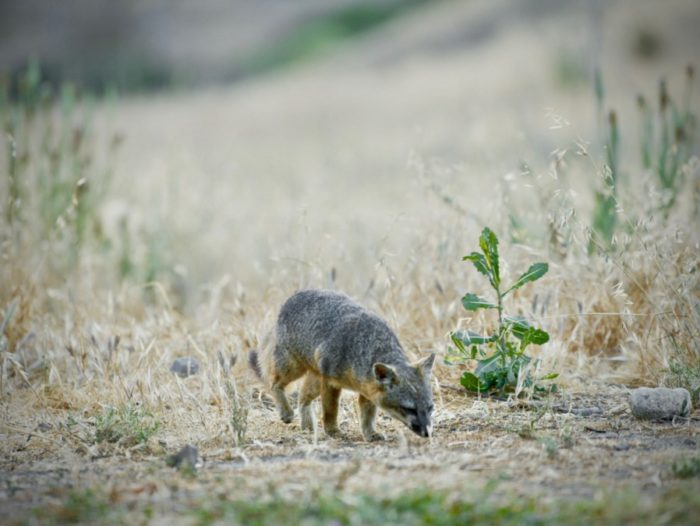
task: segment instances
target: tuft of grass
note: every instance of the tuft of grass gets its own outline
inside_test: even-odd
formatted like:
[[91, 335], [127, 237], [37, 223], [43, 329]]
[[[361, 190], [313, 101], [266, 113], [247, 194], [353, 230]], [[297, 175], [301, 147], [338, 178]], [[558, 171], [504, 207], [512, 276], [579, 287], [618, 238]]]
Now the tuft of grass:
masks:
[[674, 462], [671, 466], [671, 472], [675, 477], [684, 479], [700, 477], [700, 457], [689, 458]]
[[234, 354], [229, 354], [228, 359], [220, 349], [217, 353], [217, 358], [221, 372], [224, 378], [224, 388], [229, 403], [230, 413], [229, 424], [234, 436], [235, 445], [238, 447], [245, 443], [248, 424], [249, 402], [245, 396], [239, 391], [237, 383], [231, 372], [232, 367], [235, 365], [238, 355]]
[[111, 443], [116, 443], [125, 447], [129, 447], [139, 444], [144, 444], [160, 429], [160, 422], [151, 413], [136, 405], [128, 403], [117, 408], [111, 407], [106, 408], [101, 415], [97, 416], [95, 420], [95, 429], [94, 440], [98, 443], [104, 442]]
[[694, 362], [687, 362], [675, 356], [671, 361], [668, 367], [664, 372], [662, 378], [662, 382], [669, 387], [681, 387], [686, 389], [690, 392], [693, 404], [697, 405], [700, 401], [700, 363]]
[[230, 406], [230, 417], [229, 422], [234, 436], [235, 444], [238, 447], [245, 443], [248, 424], [248, 419], [249, 405], [247, 401], [239, 392], [235, 379], [226, 380], [226, 391]]
[[[606, 146], [606, 156], [607, 162], [604, 167], [603, 178], [603, 188], [594, 192], [594, 209], [592, 221], [592, 228], [604, 246], [610, 247], [617, 224], [617, 197], [619, 173], [619, 132], [616, 112], [612, 111], [608, 115], [609, 134]], [[592, 240], [588, 249], [592, 252], [596, 247]]]
[[[57, 90], [44, 82], [38, 62], [32, 61], [17, 80], [17, 95], [15, 100], [10, 100], [8, 83], [0, 86], [0, 117], [4, 131], [5, 169], [7, 179], [0, 183], [5, 187], [7, 199], [2, 204], [5, 227], [14, 231], [15, 242], [26, 244], [49, 240], [60, 243], [69, 249], [70, 261], [75, 266], [80, 254], [90, 240], [100, 238], [100, 228], [97, 210], [107, 191], [111, 177], [111, 169], [97, 163], [94, 156], [97, 148], [92, 129], [94, 103], [70, 83]], [[112, 155], [121, 141], [115, 136], [110, 143], [108, 154]]]

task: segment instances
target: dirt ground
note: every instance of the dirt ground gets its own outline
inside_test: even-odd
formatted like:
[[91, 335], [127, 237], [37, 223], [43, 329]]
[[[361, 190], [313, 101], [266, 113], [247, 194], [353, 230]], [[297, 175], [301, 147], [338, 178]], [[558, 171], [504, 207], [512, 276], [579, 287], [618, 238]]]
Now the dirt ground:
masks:
[[0, 507], [3, 517], [20, 518], [30, 510], [50, 509], [64, 501], [68, 492], [92, 487], [108, 493], [111, 504], [139, 516], [146, 507], [152, 508], [158, 523], [190, 521], [187, 509], [214, 496], [255, 500], [274, 495], [298, 500], [315, 492], [330, 491], [338, 495], [363, 493], [380, 494], [387, 498], [424, 487], [459, 495], [471, 495], [497, 480], [497, 492], [554, 502], [563, 500], [586, 501], [604, 500], [610, 492], [631, 491], [638, 499], [654, 501], [662, 490], [680, 484], [700, 489], [700, 480], [679, 481], [672, 473], [673, 463], [696, 454], [700, 440], [700, 421], [697, 411], [689, 418], [671, 422], [643, 422], [629, 415], [627, 388], [594, 384], [583, 390], [568, 389], [546, 401], [517, 402], [470, 396], [451, 385], [440, 386], [436, 399], [433, 437], [425, 441], [383, 415], [377, 425], [388, 437], [384, 443], [365, 443], [360, 436], [353, 398], [344, 395], [340, 419], [343, 438], [329, 440], [320, 429], [316, 434], [301, 431], [297, 420], [289, 426], [280, 422], [268, 398], [254, 394], [249, 410], [246, 442], [240, 447], [231, 447], [231, 436], [200, 443], [196, 477], [189, 477], [166, 465], [164, 453], [175, 453], [184, 443], [167, 439], [128, 451], [105, 447], [89, 450], [66, 427], [66, 420], [62, 413], [38, 411], [30, 426], [22, 415], [8, 414], [11, 405], [3, 404], [5, 434]]

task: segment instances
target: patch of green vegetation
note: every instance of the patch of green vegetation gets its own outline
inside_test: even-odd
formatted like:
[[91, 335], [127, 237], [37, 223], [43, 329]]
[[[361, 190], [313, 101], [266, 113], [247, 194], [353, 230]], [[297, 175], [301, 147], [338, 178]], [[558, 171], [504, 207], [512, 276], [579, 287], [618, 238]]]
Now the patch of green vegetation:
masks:
[[[686, 69], [684, 94], [680, 103], [671, 96], [664, 79], [660, 80], [658, 92], [658, 107], [654, 108], [642, 94], [637, 97], [637, 106], [640, 114], [639, 127], [639, 155], [642, 169], [654, 175], [660, 195], [659, 203], [652, 203], [653, 208], [649, 213], [660, 212], [665, 218], [676, 204], [679, 196], [684, 189], [687, 177], [683, 169], [696, 153], [695, 135], [697, 126], [697, 117], [691, 107], [692, 92], [695, 74], [693, 66], [689, 64]], [[592, 227], [595, 238], [591, 240], [589, 250], [610, 248], [618, 225], [618, 214], [621, 172], [619, 149], [621, 136], [616, 112], [612, 109], [608, 114], [607, 132], [604, 142], [606, 161], [603, 171], [603, 186], [596, 189], [592, 222]], [[601, 74], [597, 70], [595, 78], [595, 93], [600, 121], [605, 103], [605, 92]], [[700, 216], [700, 204], [696, 199], [693, 209], [694, 220]]]
[[58, 504], [39, 508], [31, 516], [24, 519], [21, 523], [26, 525], [39, 524], [104, 524], [115, 523], [119, 517], [120, 513], [112, 507], [106, 496], [92, 489], [80, 489], [69, 492], [63, 501]]
[[671, 472], [675, 477], [684, 479], [700, 477], [700, 456], [691, 458], [680, 460], [673, 463], [671, 467]]
[[[101, 254], [119, 279], [143, 280], [149, 284], [161, 278], [171, 267], [169, 249], [170, 234], [167, 225], [159, 222], [154, 229], [146, 230], [136, 239], [128, 217], [124, 215], [119, 222], [117, 234], [112, 237], [106, 235], [101, 210], [110, 193], [115, 158], [122, 142], [122, 136], [116, 133], [103, 144], [96, 136], [94, 129], [94, 111], [100, 101], [87, 95], [71, 84], [65, 84], [57, 89], [47, 82], [39, 62], [31, 61], [25, 70], [18, 72], [16, 79], [0, 78], [0, 124], [4, 131], [0, 139], [0, 147], [5, 150], [0, 168], [0, 232], [4, 240], [0, 253], [4, 261], [15, 262], [15, 267], [27, 266], [27, 257], [41, 250], [51, 251], [39, 266], [42, 276], [64, 281], [76, 271], [87, 254]], [[135, 253], [142, 254], [140, 259], [133, 258]]]
[[521, 524], [535, 515], [534, 502], [525, 500], [510, 502], [451, 500], [445, 495], [424, 490], [405, 494], [393, 499], [366, 495], [340, 497], [328, 495], [297, 501], [289, 501], [279, 498], [268, 501], [222, 501], [192, 511], [198, 524], [202, 526], [215, 523], [225, 523], [253, 525], [284, 524], [326, 525], [330, 524], [395, 525], [407, 526], [429, 524], [433, 525], [476, 524], [512, 525]]
[[7, 233], [10, 240], [6, 248], [21, 257], [27, 251], [35, 251], [40, 244], [49, 242], [54, 254], [49, 260], [52, 270], [62, 275], [76, 267], [85, 248], [91, 244], [104, 245], [104, 238], [97, 209], [105, 199], [112, 176], [111, 161], [120, 143], [120, 137], [114, 135], [108, 146], [106, 162], [97, 163], [95, 153], [98, 149], [92, 126], [94, 102], [69, 83], [56, 90], [44, 80], [38, 62], [30, 62], [26, 69], [19, 73], [14, 85], [7, 79], [0, 81], [0, 123], [4, 131], [0, 144], [5, 150], [3, 176], [0, 180], [1, 209], [0, 226]]
[[663, 376], [663, 383], [669, 387], [681, 387], [686, 389], [690, 392], [693, 404], [697, 405], [700, 401], [700, 363], [690, 360], [687, 363], [680, 359], [673, 359], [670, 363]]
[[[467, 390], [476, 392], [495, 391], [503, 392], [517, 390], [518, 386], [535, 388], [540, 391], [550, 391], [538, 385], [529, 370], [532, 364], [533, 359], [524, 353], [530, 344], [541, 345], [549, 341], [549, 335], [546, 331], [532, 326], [525, 318], [518, 316], [504, 316], [503, 300], [509, 293], [541, 278], [548, 270], [548, 263], [535, 263], [510, 286], [504, 291], [501, 283], [500, 266], [497, 236], [488, 228], [484, 228], [479, 240], [479, 244], [482, 252], [473, 252], [462, 259], [472, 262], [477, 271], [487, 277], [495, 294], [496, 302], [469, 292], [462, 299], [462, 305], [467, 311], [496, 310], [498, 314], [498, 325], [496, 332], [485, 336], [469, 331], [456, 331], [451, 333], [451, 339], [457, 349], [450, 349], [447, 363], [459, 363], [468, 360], [477, 360], [477, 365], [474, 373], [466, 372], [462, 375], [461, 383]], [[536, 381], [554, 379], [557, 374], [549, 374]]]
[[141, 407], [131, 404], [125, 404], [117, 408], [111, 407], [106, 408], [102, 414], [97, 416], [95, 420], [95, 442], [118, 443], [123, 446], [128, 447], [144, 443], [159, 430], [160, 422], [153, 415]]
[[427, 0], [407, 0], [388, 2], [357, 2], [335, 10], [301, 24], [291, 32], [268, 47], [254, 53], [245, 63], [242, 68], [245, 74], [256, 74], [276, 69], [317, 56], [334, 48], [352, 38], [368, 32], [420, 5], [425, 4]]
[[599, 524], [657, 524], [662, 518], [670, 524], [681, 524], [693, 518], [700, 510], [700, 500], [690, 487], [671, 488], [662, 495], [649, 498], [636, 492], [612, 492], [594, 500], [561, 500], [555, 501], [495, 494], [489, 489], [472, 499], [454, 498], [443, 493], [422, 489], [393, 498], [384, 498], [366, 495], [349, 495], [341, 496], [324, 494], [295, 500], [288, 500], [276, 496], [269, 500], [258, 501], [244, 500], [222, 500], [205, 504], [190, 510], [196, 524], [203, 526], [222, 523], [254, 525], [273, 524], [338, 525], [445, 525], [533, 525], [566, 524], [578, 525]]
[[[612, 111], [608, 114], [609, 132], [606, 145], [606, 163], [603, 176], [603, 187], [594, 191], [594, 209], [591, 227], [605, 247], [610, 247], [618, 220], [617, 215], [619, 167], [619, 133], [616, 113]], [[595, 249], [595, 242], [592, 238], [589, 248], [590, 253]]]
[[[525, 497], [496, 491], [496, 483], [488, 483], [484, 489], [457, 496], [424, 488], [411, 491], [392, 498], [366, 494], [342, 494], [326, 492], [312, 492], [303, 497], [292, 499], [280, 496], [273, 490], [262, 499], [203, 498], [191, 502], [179, 519], [202, 526], [213, 524], [228, 524], [254, 526], [273, 524], [302, 524], [306, 526], [348, 525], [432, 525], [437, 526], [468, 525], [631, 524], [647, 525], [666, 524], [692, 524], [700, 511], [700, 498], [694, 485], [678, 481], [657, 492], [643, 494], [636, 490], [618, 490], [601, 492], [591, 499], [560, 499]], [[89, 489], [76, 489], [67, 494], [63, 501], [55, 505], [41, 506], [18, 520], [18, 524], [107, 524], [149, 521], [165, 522], [172, 519], [163, 507], [154, 509], [150, 504], [126, 503], [111, 499], [107, 492]]]

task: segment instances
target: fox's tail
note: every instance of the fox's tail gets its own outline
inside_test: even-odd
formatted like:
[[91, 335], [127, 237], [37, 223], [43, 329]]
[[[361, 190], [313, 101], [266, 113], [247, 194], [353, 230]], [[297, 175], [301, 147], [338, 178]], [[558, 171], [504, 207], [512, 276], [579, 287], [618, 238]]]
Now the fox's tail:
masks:
[[248, 363], [250, 367], [257, 377], [261, 380], [263, 380], [263, 375], [260, 363], [258, 350], [252, 349], [248, 355]]

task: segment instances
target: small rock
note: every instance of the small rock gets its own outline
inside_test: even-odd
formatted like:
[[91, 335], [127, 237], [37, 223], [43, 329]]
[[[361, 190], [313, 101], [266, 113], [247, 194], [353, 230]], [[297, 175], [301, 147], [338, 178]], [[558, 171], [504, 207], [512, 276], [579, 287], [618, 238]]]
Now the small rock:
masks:
[[584, 407], [582, 408], [575, 408], [571, 409], [571, 413], [577, 416], [585, 417], [589, 417], [599, 415], [603, 413], [602, 409], [598, 407]]
[[671, 419], [677, 416], [687, 417], [692, 410], [690, 394], [686, 389], [682, 388], [671, 389], [669, 388], [638, 388], [633, 391], [630, 400], [630, 408], [633, 415], [639, 419], [650, 420]]
[[183, 378], [193, 375], [198, 373], [199, 369], [199, 364], [194, 358], [190, 357], [182, 357], [177, 359], [171, 364], [170, 371], [174, 373]]
[[190, 445], [185, 445], [178, 453], [171, 455], [166, 458], [166, 465], [180, 469], [191, 470], [195, 469], [198, 458], [198, 449]]

